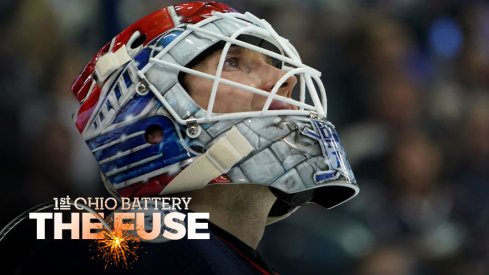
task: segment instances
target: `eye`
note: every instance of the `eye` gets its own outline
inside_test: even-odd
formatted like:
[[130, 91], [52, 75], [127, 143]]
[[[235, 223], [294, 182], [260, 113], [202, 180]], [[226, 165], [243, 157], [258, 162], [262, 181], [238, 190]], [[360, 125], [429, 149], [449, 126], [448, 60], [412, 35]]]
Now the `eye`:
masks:
[[237, 57], [230, 57], [226, 59], [224, 64], [226, 67], [237, 68], [239, 67], [239, 58]]

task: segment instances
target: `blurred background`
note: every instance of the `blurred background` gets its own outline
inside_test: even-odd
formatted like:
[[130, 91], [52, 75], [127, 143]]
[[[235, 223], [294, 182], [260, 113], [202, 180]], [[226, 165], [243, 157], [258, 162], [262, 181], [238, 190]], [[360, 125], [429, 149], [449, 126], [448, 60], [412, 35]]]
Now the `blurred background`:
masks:
[[[361, 275], [456, 274], [489, 275], [489, 129], [489, 2], [473, 0], [364, 0], [242, 0], [225, 2], [242, 12], [248, 11], [266, 19], [299, 50], [305, 63], [321, 70], [328, 94], [329, 118], [338, 128], [362, 192], [355, 199], [330, 211], [311, 205], [304, 207], [289, 219], [270, 226], [259, 249], [272, 266], [281, 274], [342, 274]], [[103, 189], [96, 164], [74, 126], [71, 117], [78, 104], [70, 91], [71, 83], [94, 53], [123, 28], [151, 11], [179, 1], [53, 0], [3, 0], [0, 4], [0, 67], [1, 181], [3, 190], [0, 194], [0, 225], [4, 225], [21, 212], [38, 203], [51, 200], [53, 196], [107, 195]]]

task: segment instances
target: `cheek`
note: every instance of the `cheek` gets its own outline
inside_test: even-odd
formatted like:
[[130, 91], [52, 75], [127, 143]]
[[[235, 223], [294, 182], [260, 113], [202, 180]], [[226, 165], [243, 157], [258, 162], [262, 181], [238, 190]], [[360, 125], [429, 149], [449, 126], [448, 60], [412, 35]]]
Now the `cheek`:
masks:
[[215, 100], [214, 105], [214, 112], [219, 113], [226, 113], [237, 112], [248, 111], [252, 110], [253, 97], [253, 93], [237, 88], [221, 84], [218, 89]]
[[[257, 95], [249, 91], [234, 87], [228, 85], [220, 84], [217, 94], [215, 104], [214, 112], [227, 113], [234, 112], [238, 112], [251, 111], [255, 110], [254, 106], [254, 102]], [[256, 80], [249, 74], [242, 71], [235, 71], [233, 72], [222, 72], [222, 78], [226, 79], [248, 86], [257, 88]]]
[[184, 78], [184, 86], [189, 94], [196, 103], [201, 107], [206, 108], [210, 96], [210, 92], [212, 85], [213, 81], [192, 75], [186, 75]]
[[[266, 98], [245, 90], [220, 83], [219, 85], [214, 103], [213, 113], [225, 113], [251, 111], [261, 109]], [[190, 95], [199, 106], [205, 109], [207, 108], [211, 91], [214, 81], [191, 75], [187, 75], [184, 80], [185, 86]], [[249, 75], [241, 72], [235, 73], [227, 73], [223, 72], [222, 78], [237, 82], [246, 85], [246, 86], [257, 87], [256, 81]]]
[[212, 86], [212, 80], [207, 79], [193, 75], [186, 75], [184, 79], [184, 83], [186, 88], [190, 95], [199, 94], [203, 94], [207, 93], [210, 94], [210, 90]]

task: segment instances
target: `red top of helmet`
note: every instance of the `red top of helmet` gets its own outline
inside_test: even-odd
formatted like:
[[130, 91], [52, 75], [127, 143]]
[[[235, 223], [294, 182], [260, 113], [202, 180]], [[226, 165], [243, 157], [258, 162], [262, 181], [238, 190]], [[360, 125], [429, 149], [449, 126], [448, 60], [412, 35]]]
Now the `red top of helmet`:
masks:
[[197, 23], [206, 18], [212, 15], [213, 12], [235, 12], [235, 10], [224, 4], [212, 1], [210, 2], [190, 2], [172, 6], [175, 12], [173, 16], [170, 11], [170, 7], [163, 8], [148, 15], [139, 20], [125, 29], [99, 50], [87, 64], [72, 85], [72, 92], [81, 104], [76, 117], [76, 126], [80, 132], [82, 132], [95, 108], [99, 97], [101, 88], [95, 77], [95, 67], [98, 60], [107, 53], [117, 51], [122, 45], [126, 45], [132, 36], [136, 31], [140, 32], [144, 38], [143, 45], [146, 45], [156, 37], [180, 24], [191, 23]]

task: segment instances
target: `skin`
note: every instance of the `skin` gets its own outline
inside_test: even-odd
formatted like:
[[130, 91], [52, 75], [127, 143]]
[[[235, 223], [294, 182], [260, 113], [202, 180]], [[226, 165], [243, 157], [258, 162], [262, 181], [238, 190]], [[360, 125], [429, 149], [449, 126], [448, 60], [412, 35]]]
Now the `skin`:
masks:
[[[272, 60], [262, 54], [237, 46], [232, 46], [229, 50], [225, 59], [221, 77], [233, 81], [270, 92], [276, 83], [285, 73], [283, 70], [277, 68], [271, 64]], [[267, 98], [238, 88], [223, 84], [220, 84], [217, 92], [213, 110], [214, 113], [225, 113], [251, 111], [261, 110]], [[198, 105], [207, 110], [207, 108], [213, 83], [213, 80], [206, 79], [193, 75], [187, 74], [184, 78], [183, 82], [191, 96]], [[192, 69], [211, 74], [215, 74], [222, 51], [218, 50], [210, 55]], [[277, 94], [286, 97], [291, 97], [292, 91], [298, 80], [294, 76], [287, 79], [279, 89]], [[269, 109], [288, 109], [293, 108], [289, 105], [278, 101], [274, 101]]]
[[220, 185], [210, 185], [205, 188], [180, 195], [193, 198], [189, 204], [190, 211], [199, 212], [209, 212], [209, 221], [218, 226], [242, 241], [249, 246], [256, 249], [264, 233], [268, 215], [276, 199], [267, 186], [257, 185], [243, 185], [224, 184]]
[[[256, 249], [263, 235], [269, 211], [277, 199], [266, 186], [251, 185], [211, 185], [203, 189], [192, 191], [180, 195], [192, 197], [189, 207], [193, 212], [210, 212], [210, 221], [236, 237], [251, 247]], [[221, 77], [270, 92], [275, 84], [286, 72], [273, 66], [271, 60], [262, 54], [237, 46], [231, 47], [226, 57]], [[225, 113], [261, 110], [267, 98], [262, 96], [227, 85], [221, 84], [218, 88], [213, 113]], [[196, 76], [186, 74], [183, 79], [183, 83], [189, 93], [198, 105], [206, 110], [209, 100], [213, 81]], [[210, 74], [215, 74], [221, 54], [221, 50], [211, 54], [193, 68]], [[279, 89], [277, 94], [290, 97], [293, 89], [297, 82], [296, 77], [290, 77]], [[269, 109], [288, 109], [293, 107], [287, 104], [274, 100]]]

